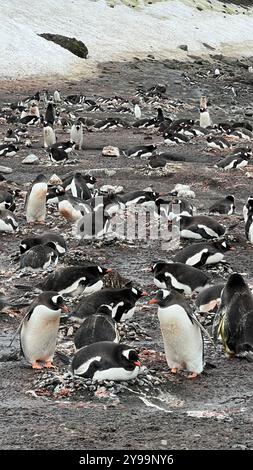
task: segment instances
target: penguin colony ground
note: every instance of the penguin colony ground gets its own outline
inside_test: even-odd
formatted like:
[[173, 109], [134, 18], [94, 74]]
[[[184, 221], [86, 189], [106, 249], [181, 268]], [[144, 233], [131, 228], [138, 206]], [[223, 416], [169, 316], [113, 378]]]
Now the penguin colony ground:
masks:
[[[178, 383], [197, 383], [211, 379], [207, 387], [212, 387], [212, 378], [231, 359], [233, 374], [242, 367], [250, 374], [253, 348], [252, 318], [253, 314], [251, 267], [252, 227], [251, 183], [252, 123], [248, 107], [250, 102], [245, 90], [242, 99], [245, 103], [241, 109], [229, 87], [225, 91], [224, 108], [219, 100], [219, 79], [210, 66], [209, 74], [202, 71], [180, 74], [168, 69], [175, 81], [175, 92], [167, 87], [165, 82], [132, 83], [125, 93], [105, 95], [85, 89], [72, 93], [51, 87], [49, 92], [35, 89], [29, 96], [20, 95], [15, 100], [5, 99], [1, 110], [0, 165], [15, 169], [12, 175], [2, 172], [0, 194], [0, 237], [2, 254], [1, 279], [1, 323], [20, 327], [18, 333], [24, 358], [15, 363], [25, 373], [30, 374], [27, 364], [42, 371], [34, 371], [33, 386], [41, 395], [46, 391], [52, 396], [71, 396], [71, 382], [77, 394], [82, 390], [103, 394], [122, 391], [119, 385], [135, 387], [136, 391], [154, 396]], [[159, 240], [123, 238], [110, 234], [110, 220], [116, 211], [122, 221], [128, 212], [131, 218], [135, 211], [132, 204], [155, 208], [155, 218], [149, 223], [155, 225], [157, 219], [170, 228], [175, 219], [180, 227], [180, 245], [163, 246]], [[85, 228], [97, 210], [102, 212], [101, 238], [93, 229], [92, 238]], [[217, 91], [203, 113], [199, 98], [215, 86]], [[31, 152], [39, 157], [38, 165], [27, 165], [21, 162]], [[104, 206], [96, 208], [95, 198], [104, 195]], [[173, 214], [172, 203], [180, 203], [181, 214]], [[210, 336], [218, 342], [218, 350], [214, 349]], [[117, 147], [114, 155], [104, 147]], [[69, 372], [84, 379], [71, 378]], [[232, 80], [224, 66], [224, 75]], [[57, 377], [57, 387], [51, 386]]]

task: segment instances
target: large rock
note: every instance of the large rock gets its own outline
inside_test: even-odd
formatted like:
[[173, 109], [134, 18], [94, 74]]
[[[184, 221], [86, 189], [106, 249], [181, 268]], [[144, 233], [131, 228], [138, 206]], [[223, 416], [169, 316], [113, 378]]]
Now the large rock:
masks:
[[74, 38], [70, 38], [62, 35], [56, 34], [47, 33], [43, 33], [41, 34], [37, 34], [41, 37], [49, 41], [51, 41], [55, 43], [68, 50], [75, 55], [81, 58], [87, 58], [88, 53], [88, 49], [87, 48], [83, 42]]
[[32, 154], [30, 154], [22, 160], [22, 164], [37, 164], [39, 163], [39, 159], [36, 155]]
[[11, 168], [4, 166], [0, 166], [0, 173], [7, 174], [11, 173], [13, 172], [12, 168]]

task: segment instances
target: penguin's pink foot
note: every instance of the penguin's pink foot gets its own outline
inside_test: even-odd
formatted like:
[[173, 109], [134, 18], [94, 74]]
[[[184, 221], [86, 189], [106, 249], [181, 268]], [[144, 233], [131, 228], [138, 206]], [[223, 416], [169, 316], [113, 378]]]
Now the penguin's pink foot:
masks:
[[175, 368], [172, 368], [171, 371], [171, 373], [176, 374], [177, 374], [177, 370], [179, 369]]
[[197, 375], [199, 374], [192, 372], [194, 373], [190, 373], [187, 377], [189, 379], [193, 379], [199, 376]]
[[42, 367], [39, 363], [35, 361], [35, 362], [32, 363], [32, 368], [35, 369], [42, 369]]
[[55, 368], [55, 366], [53, 365], [51, 361], [46, 361], [44, 365], [45, 368]]

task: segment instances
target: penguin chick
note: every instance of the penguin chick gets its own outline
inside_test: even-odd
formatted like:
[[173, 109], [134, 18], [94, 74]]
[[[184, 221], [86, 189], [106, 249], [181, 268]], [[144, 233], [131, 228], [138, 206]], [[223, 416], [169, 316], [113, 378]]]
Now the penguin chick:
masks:
[[94, 381], [111, 380], [119, 381], [123, 380], [124, 381], [136, 378], [140, 370], [141, 364], [137, 352], [129, 346], [108, 341], [103, 341], [85, 346], [77, 351], [73, 358], [71, 367], [74, 375], [81, 376], [85, 378], [90, 378]]
[[50, 246], [50, 242], [48, 245], [38, 245], [34, 246], [27, 251], [21, 255], [20, 262], [20, 269], [26, 268], [37, 269], [47, 269], [51, 265], [56, 266], [58, 261], [58, 256], [57, 252], [53, 249], [54, 245]]
[[24, 318], [20, 326], [20, 338], [21, 350], [27, 362], [31, 364], [33, 369], [41, 369], [43, 363], [45, 368], [50, 368], [54, 367], [52, 364], [53, 358], [55, 351], [61, 313], [62, 311], [67, 312], [68, 308], [64, 305], [62, 297], [56, 292], [52, 291], [48, 291], [42, 293], [35, 299]]
[[155, 299], [150, 299], [149, 304], [158, 304], [158, 316], [162, 333], [164, 344], [166, 359], [169, 367], [172, 373], [177, 373], [178, 370], [185, 369], [190, 372], [187, 378], [194, 378], [202, 372], [204, 367], [204, 358], [203, 354], [204, 348], [202, 335], [198, 320], [191, 312], [189, 307], [184, 297], [173, 290], [159, 290]]
[[46, 208], [47, 184], [47, 180], [44, 175], [40, 174], [36, 178], [33, 182], [31, 187], [27, 194], [25, 203], [26, 215], [27, 222], [30, 223], [36, 222], [43, 223], [45, 222], [46, 212]]
[[213, 336], [216, 343], [220, 334], [225, 353], [228, 357], [238, 356], [236, 357], [243, 357], [252, 362], [253, 360], [253, 298], [252, 293], [242, 276], [238, 273], [233, 273], [230, 276], [221, 294], [221, 301], [219, 309], [215, 316], [213, 326]]

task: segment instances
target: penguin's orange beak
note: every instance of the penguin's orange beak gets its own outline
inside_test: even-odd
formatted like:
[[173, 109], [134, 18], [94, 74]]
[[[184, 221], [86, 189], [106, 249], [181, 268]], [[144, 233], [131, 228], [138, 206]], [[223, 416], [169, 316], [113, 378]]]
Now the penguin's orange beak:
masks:
[[106, 268], [106, 273], [112, 272], [112, 268], [108, 268], [107, 270]]
[[61, 305], [60, 307], [62, 311], [67, 313], [68, 311], [69, 313], [69, 308], [65, 305]]
[[144, 291], [144, 292], [141, 293], [141, 296], [147, 296], [148, 294], [148, 293]]
[[135, 365], [139, 367], [141, 367], [141, 362], [139, 361], [134, 361], [134, 365]]
[[157, 304], [158, 303], [157, 299], [153, 298], [155, 299], [151, 299], [148, 303], [149, 304]]
[[236, 251], [236, 248], [232, 246], [228, 249], [231, 251]]

